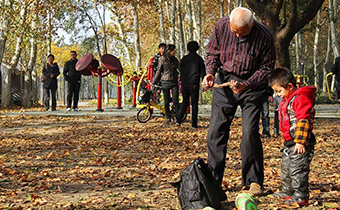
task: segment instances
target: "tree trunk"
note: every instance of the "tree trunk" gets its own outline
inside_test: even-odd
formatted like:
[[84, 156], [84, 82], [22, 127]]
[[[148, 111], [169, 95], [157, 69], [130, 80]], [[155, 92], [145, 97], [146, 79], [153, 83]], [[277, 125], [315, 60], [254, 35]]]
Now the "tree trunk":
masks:
[[135, 47], [136, 59], [136, 63], [135, 65], [136, 69], [140, 68], [141, 66], [141, 53], [140, 44], [139, 27], [138, 10], [137, 11], [138, 3], [136, 0], [133, 4], [133, 9], [134, 27], [134, 39]]
[[220, 0], [220, 16], [221, 18], [224, 17], [224, 4], [225, 0]]
[[[33, 101], [31, 97], [32, 83], [32, 76], [31, 72], [32, 72], [34, 68], [36, 63], [37, 53], [37, 42], [35, 34], [32, 34], [35, 32], [32, 32], [31, 43], [31, 47], [29, 64], [28, 65], [27, 71], [25, 71], [24, 82], [24, 86], [23, 105], [26, 109], [27, 108], [31, 107]], [[36, 26], [35, 21], [32, 21], [31, 27], [36, 29], [35, 24]]]
[[193, 15], [192, 4], [192, 0], [187, 0], [187, 8], [188, 24], [188, 30], [189, 36], [188, 41], [193, 41]]
[[336, 13], [337, 5], [337, 0], [329, 0], [330, 19], [331, 36], [333, 52], [334, 56], [334, 58], [336, 58], [340, 56], [339, 53], [339, 48], [337, 38], [336, 27], [337, 23], [337, 11]]
[[[257, 15], [262, 23], [264, 23], [270, 30], [273, 33], [274, 37], [276, 57], [276, 67], [286, 67], [290, 68], [289, 48], [289, 44], [293, 38], [295, 34], [299, 31], [313, 19], [322, 5], [325, 0], [297, 1], [289, 1], [289, 11], [285, 11], [281, 11], [283, 7], [283, 5], [286, 1], [281, 0], [275, 1], [267, 1], [249, 0], [245, 0], [249, 6]], [[289, 18], [282, 18], [282, 12], [284, 17], [287, 12], [289, 12]], [[299, 8], [303, 8], [302, 12], [297, 9]]]
[[125, 56], [127, 60], [131, 62], [131, 58], [129, 50], [127, 41], [128, 39], [126, 37], [126, 33], [123, 32], [123, 24], [120, 18], [118, 18], [119, 15], [117, 14], [115, 10], [111, 10], [112, 13], [114, 17], [114, 22], [118, 28], [119, 37], [120, 37], [125, 53]]
[[302, 74], [300, 75], [304, 74], [300, 71], [302, 69], [302, 65], [303, 65], [301, 60], [302, 60], [301, 56], [302, 52], [301, 54], [302, 49], [301, 51], [302, 45], [302, 34], [301, 32], [297, 32], [299, 33], [295, 34], [295, 43], [296, 59], [296, 67], [295, 71], [292, 71], [296, 74]]
[[165, 29], [164, 22], [164, 17], [163, 4], [163, 0], [159, 0], [159, 25], [160, 37], [160, 41], [161, 43], [165, 43], [166, 41]]
[[280, 39], [273, 39], [275, 40], [274, 45], [275, 43], [275, 50], [276, 52], [280, 52], [278, 56], [278, 54], [276, 54], [276, 66], [283, 67], [285, 67], [290, 68], [290, 64], [289, 49], [289, 41], [287, 44], [286, 40]]
[[[12, 74], [15, 70], [17, 66], [22, 48], [23, 37], [24, 33], [19, 33], [17, 38], [16, 40], [16, 44], [15, 51], [10, 63], [10, 67], [8, 70], [8, 72], [4, 72], [4, 76], [2, 86], [2, 93], [1, 97], [2, 101], [2, 107], [9, 107], [11, 104], [11, 96], [12, 78]], [[26, 18], [27, 5], [22, 5], [22, 7], [20, 13], [20, 20], [18, 25], [18, 29], [20, 30], [24, 30], [24, 25]]]
[[318, 69], [319, 65], [318, 64], [318, 58], [319, 42], [320, 38], [321, 20], [321, 10], [319, 10], [317, 16], [317, 24], [315, 34], [314, 45], [313, 49], [314, 49], [313, 61], [314, 71], [314, 86], [318, 88], [319, 86], [319, 79], [320, 77]]
[[10, 1], [2, 0], [1, 15], [0, 13], [1, 21], [2, 21], [0, 27], [1, 25], [0, 32], [0, 73], [2, 74], [1, 78], [1, 85], [7, 82], [8, 81], [4, 80], [7, 76], [7, 74], [3, 74], [6, 71], [8, 71], [8, 69], [2, 69], [2, 61], [4, 56], [5, 48], [6, 50], [7, 35], [9, 28], [9, 19], [4, 15], [8, 13], [4, 11], [7, 9], [7, 5], [9, 2]]
[[231, 11], [231, 0], [228, 0], [228, 4], [227, 11], [228, 9], [227, 13], [228, 11], [228, 17], [230, 15]]
[[201, 47], [200, 46], [199, 53], [201, 56], [203, 53], [203, 49], [202, 44], [203, 46], [202, 33], [202, 4], [201, 0], [198, 0], [197, 3], [197, 5], [193, 8], [197, 8], [197, 9], [194, 13], [193, 19], [194, 21], [194, 26], [195, 30], [194, 37], [195, 35], [194, 40], [198, 40], [197, 41]]
[[331, 32], [329, 27], [328, 31], [327, 48], [326, 56], [325, 61], [325, 63], [323, 69], [323, 79], [324, 77], [323, 87], [322, 89], [324, 94], [327, 93], [326, 78], [326, 76], [329, 70], [331, 65], [331, 61], [330, 56], [332, 48], [331, 39]]
[[243, 2], [241, 1], [243, 0], [236, 0], [236, 5], [237, 7], [241, 7]]
[[[199, 53], [201, 55], [203, 55], [203, 49], [202, 44], [203, 46], [202, 31], [202, 1], [200, 0], [198, 0], [197, 5], [197, 17], [195, 19], [197, 18], [197, 26], [198, 42], [201, 47], [200, 46]], [[202, 94], [203, 96], [203, 90], [202, 86], [200, 86], [199, 99], [199, 104], [203, 104], [203, 99]]]
[[181, 1], [177, 1], [178, 14], [179, 28], [180, 43], [179, 46], [180, 46], [179, 50], [180, 57], [181, 59], [184, 55], [185, 51], [185, 45], [184, 32], [183, 23], [182, 14], [181, 5]]
[[171, 9], [171, 29], [170, 42], [171, 42], [170, 44], [176, 45], [175, 26], [176, 28], [176, 0], [175, 0], [170, 1], [172, 2]]
[[48, 7], [47, 13], [48, 12], [47, 18], [48, 24], [47, 37], [46, 35], [47, 41], [46, 39], [47, 43], [47, 56], [51, 54], [52, 52], [52, 40], [51, 36], [52, 28], [52, 17], [50, 5], [46, 6]]
[[[33, 91], [32, 92], [32, 87], [37, 85], [34, 82], [32, 86], [32, 82], [37, 80], [32, 80], [32, 75], [33, 69], [35, 69], [36, 62], [37, 56], [37, 35], [36, 30], [37, 32], [37, 27], [38, 13], [36, 12], [33, 16], [33, 18], [31, 24], [31, 38], [30, 42], [31, 46], [30, 53], [30, 57], [27, 70], [26, 72], [25, 70], [24, 83], [23, 105], [26, 108], [30, 108], [34, 102], [34, 97], [32, 97], [38, 93]], [[38, 5], [36, 2], [34, 10], [35, 9], [37, 9]]]
[[[103, 54], [108, 54], [107, 43], [106, 25], [105, 16], [106, 10], [104, 5], [102, 5], [103, 7], [103, 12], [102, 17], [100, 17], [101, 15], [98, 9], [98, 7], [95, 7], [99, 17], [100, 18], [103, 32], [103, 45], [104, 49], [103, 50]], [[104, 88], [104, 104], [109, 104], [109, 84], [107, 80], [107, 78], [106, 77], [103, 81]]]

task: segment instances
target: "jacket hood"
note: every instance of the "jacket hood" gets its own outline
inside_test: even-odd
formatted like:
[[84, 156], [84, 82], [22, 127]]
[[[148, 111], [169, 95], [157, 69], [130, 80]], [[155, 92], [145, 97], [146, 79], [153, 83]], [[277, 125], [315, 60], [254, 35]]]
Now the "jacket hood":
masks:
[[302, 95], [306, 96], [314, 105], [314, 98], [315, 98], [314, 96], [316, 89], [314, 86], [305, 86], [307, 87], [302, 87], [297, 89], [292, 95], [290, 98], [296, 95]]

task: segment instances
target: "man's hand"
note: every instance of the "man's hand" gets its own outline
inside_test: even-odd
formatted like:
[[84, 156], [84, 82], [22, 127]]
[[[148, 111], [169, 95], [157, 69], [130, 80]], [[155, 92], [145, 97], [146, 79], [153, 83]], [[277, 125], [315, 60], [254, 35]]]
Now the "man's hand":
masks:
[[51, 73], [50, 78], [54, 78], [54, 75], [52, 74]]
[[301, 154], [305, 153], [305, 146], [302, 144], [296, 143], [294, 152], [293, 153], [293, 154], [297, 154], [295, 153]]
[[212, 74], [207, 74], [203, 79], [202, 84], [203, 90], [207, 90], [213, 88], [214, 84], [215, 78]]
[[246, 91], [246, 85], [243, 83], [241, 83], [235, 80], [231, 80], [232, 85], [230, 87], [234, 93], [238, 94], [244, 91], [245, 89]]

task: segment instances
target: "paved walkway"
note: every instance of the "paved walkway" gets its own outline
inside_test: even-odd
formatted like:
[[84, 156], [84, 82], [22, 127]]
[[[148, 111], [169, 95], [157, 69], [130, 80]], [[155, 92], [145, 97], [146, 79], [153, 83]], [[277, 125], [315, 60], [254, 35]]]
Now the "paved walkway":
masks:
[[[128, 106], [123, 106], [122, 109], [118, 109], [112, 106], [103, 106], [104, 112], [96, 112], [96, 106], [89, 107], [87, 102], [80, 102], [79, 106], [82, 110], [78, 112], [72, 111], [67, 112], [65, 108], [59, 108], [59, 110], [57, 106], [57, 111], [52, 112], [48, 111], [49, 112], [39, 111], [28, 111], [4, 113], [0, 113], [0, 115], [44, 115], [67, 116], [112, 116], [117, 117], [132, 116], [136, 116], [138, 110], [134, 107]], [[316, 113], [316, 118], [340, 118], [340, 109], [339, 105], [315, 105]], [[210, 116], [211, 106], [209, 105], [199, 105], [199, 116], [208, 117]], [[241, 111], [238, 107], [236, 114], [239, 118], [241, 115]], [[154, 110], [154, 116], [160, 116], [159, 110]], [[270, 116], [273, 117], [274, 113], [272, 107], [271, 108]], [[85, 105], [87, 107], [81, 107]]]

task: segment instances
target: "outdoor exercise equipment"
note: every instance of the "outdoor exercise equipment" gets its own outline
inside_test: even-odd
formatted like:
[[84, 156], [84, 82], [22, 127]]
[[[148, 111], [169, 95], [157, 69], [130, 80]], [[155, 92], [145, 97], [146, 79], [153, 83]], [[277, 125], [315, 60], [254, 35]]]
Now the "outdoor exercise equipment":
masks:
[[309, 81], [309, 77], [306, 75], [294, 75], [296, 82], [297, 87], [299, 88], [305, 86], [307, 86]]
[[[121, 62], [124, 69], [124, 73], [120, 76], [112, 75], [112, 74], [107, 76], [106, 78], [109, 83], [113, 86], [117, 87], [118, 91], [118, 95], [117, 97], [118, 103], [117, 101], [118, 105], [117, 109], [121, 107], [121, 93], [122, 87], [130, 83], [132, 83], [133, 91], [132, 90], [133, 94], [132, 106], [135, 107], [136, 105], [137, 94], [136, 93], [138, 81], [139, 81], [141, 76], [143, 73], [143, 69], [149, 68], [150, 67], [138, 68], [136, 69], [132, 63], [131, 62], [131, 61], [125, 58], [119, 58]], [[152, 68], [151, 71], [152, 73]]]
[[330, 85], [329, 83], [329, 79], [327, 78], [331, 77], [332, 79], [333, 73], [331, 72], [327, 74], [326, 77], [326, 83], [328, 95], [329, 99], [332, 101], [340, 102], [340, 99], [333, 98], [331, 91]]
[[98, 77], [97, 90], [98, 97], [97, 98], [97, 110], [95, 111], [103, 111], [102, 106], [102, 77], [105, 77], [112, 73], [113, 74], [119, 76], [121, 76], [124, 72], [119, 59], [114, 56], [110, 54], [106, 54], [102, 56], [101, 57], [101, 62], [102, 66], [100, 66], [99, 61], [95, 59], [94, 58], [92, 54], [89, 53], [79, 59], [76, 65], [76, 70], [79, 71], [84, 75], [88, 76], [92, 75], [96, 77]]

